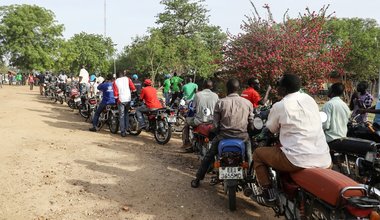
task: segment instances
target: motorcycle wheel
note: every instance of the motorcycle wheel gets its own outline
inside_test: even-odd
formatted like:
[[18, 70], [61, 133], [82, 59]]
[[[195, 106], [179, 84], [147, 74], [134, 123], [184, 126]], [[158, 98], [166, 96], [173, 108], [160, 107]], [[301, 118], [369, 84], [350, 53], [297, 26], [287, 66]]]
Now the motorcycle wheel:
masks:
[[69, 107], [69, 108], [74, 109], [75, 109], [75, 103], [71, 98], [70, 101], [69, 99], [67, 103]]
[[111, 133], [116, 134], [117, 134], [119, 127], [119, 122], [118, 117], [115, 117], [117, 116], [111, 113], [110, 115], [109, 122], [109, 128]]
[[141, 129], [137, 130], [138, 123], [136, 117], [135, 119], [135, 115], [131, 115], [130, 113], [129, 118], [129, 128], [128, 133], [134, 136], [138, 136], [142, 131]]
[[229, 210], [231, 211], [235, 211], [236, 209], [236, 186], [227, 186], [228, 189], [227, 189], [229, 204]]
[[176, 122], [172, 125], [174, 125], [174, 131], [177, 132], [182, 132], [185, 126], [186, 121], [184, 117], [179, 115], [179, 116], [176, 117]]
[[159, 127], [154, 130], [154, 136], [157, 143], [163, 145], [169, 142], [169, 141], [171, 137], [172, 130], [171, 130], [170, 126], [166, 120], [157, 120], [157, 122], [156, 122], [158, 126], [156, 127]]
[[311, 206], [310, 209], [309, 218], [315, 220], [331, 220], [330, 216], [327, 210], [322, 205], [317, 202]]
[[90, 118], [89, 117], [89, 115], [88, 110], [82, 108], [84, 107], [80, 106], [79, 108], [79, 112], [82, 117], [86, 119]]

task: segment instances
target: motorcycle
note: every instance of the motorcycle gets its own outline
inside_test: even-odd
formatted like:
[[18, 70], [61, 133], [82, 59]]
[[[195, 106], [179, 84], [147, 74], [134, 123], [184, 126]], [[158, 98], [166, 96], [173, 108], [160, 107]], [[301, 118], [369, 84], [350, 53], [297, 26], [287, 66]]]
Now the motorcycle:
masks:
[[70, 95], [69, 98], [67, 102], [68, 106], [72, 109], [74, 109], [78, 108], [78, 107], [81, 103], [81, 98], [80, 93], [78, 88], [74, 87], [72, 87], [70, 91]]
[[[292, 173], [284, 173], [270, 168], [270, 178], [272, 185], [278, 193], [276, 203], [271, 207], [274, 211], [277, 217], [283, 216], [287, 219], [380, 219], [379, 211], [380, 203], [378, 199], [371, 199], [372, 192], [367, 186], [359, 184], [353, 180], [346, 176], [333, 170], [318, 168], [310, 168]], [[264, 142], [262, 143], [252, 143], [256, 147], [278, 147], [278, 135], [272, 135], [265, 127], [265, 122], [261, 120], [260, 115], [256, 115], [254, 122], [254, 126], [257, 131], [252, 140], [255, 142]], [[253, 192], [251, 196], [253, 200], [262, 194], [262, 190], [257, 180], [252, 165], [248, 174], [253, 176], [251, 186]]]
[[64, 95], [64, 91], [58, 87], [55, 88], [54, 97], [54, 102], [55, 102], [59, 101], [61, 105], [62, 104], [63, 104], [65, 98]]
[[[157, 143], [163, 145], [169, 142], [171, 137], [172, 131], [171, 127], [168, 121], [168, 114], [170, 114], [170, 109], [162, 108], [160, 109], [155, 109], [143, 114], [146, 125], [145, 130], [154, 134], [155, 139]], [[143, 128], [139, 128], [137, 119], [136, 110], [142, 104], [136, 101], [132, 101], [130, 110], [129, 115], [129, 122], [130, 126], [129, 131], [130, 134], [136, 136], [140, 134]]]
[[347, 137], [351, 137], [364, 139], [373, 141], [377, 143], [380, 143], [380, 128], [370, 122], [357, 122], [356, 119], [361, 115], [359, 114], [352, 118], [351, 118], [348, 124], [348, 128]]
[[195, 153], [198, 153], [200, 161], [201, 159], [202, 161], [207, 152], [211, 147], [211, 141], [213, 137], [209, 132], [213, 129], [213, 125], [210, 121], [210, 123], [203, 123], [195, 127], [190, 127], [190, 133], [189, 131], [190, 137], [191, 145]]
[[96, 129], [99, 130], [106, 124], [108, 124], [109, 128], [112, 133], [116, 130], [115, 134], [116, 132], [117, 134], [118, 124], [116, 128], [115, 129], [115, 125], [113, 122], [114, 120], [118, 120], [118, 118], [116, 114], [118, 113], [117, 105], [106, 105], [106, 106], [101, 113], [99, 117], [98, 124], [96, 125]]

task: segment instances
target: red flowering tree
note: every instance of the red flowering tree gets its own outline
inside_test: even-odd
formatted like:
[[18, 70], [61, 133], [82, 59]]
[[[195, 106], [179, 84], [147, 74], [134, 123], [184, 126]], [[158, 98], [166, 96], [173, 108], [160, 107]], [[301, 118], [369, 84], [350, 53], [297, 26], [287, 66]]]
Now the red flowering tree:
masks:
[[305, 14], [296, 19], [285, 18], [283, 23], [277, 24], [272, 18], [268, 5], [263, 6], [268, 10], [268, 19], [264, 19], [259, 16], [256, 10], [256, 14], [248, 18], [241, 27], [243, 33], [233, 36], [229, 36], [229, 42], [224, 48], [224, 58], [223, 63], [230, 71], [237, 72], [241, 78], [258, 77], [261, 81], [274, 85], [279, 76], [285, 72], [290, 72], [298, 74], [302, 78], [305, 87], [311, 91], [317, 86], [333, 72], [343, 73], [343, 67], [348, 51], [348, 46], [331, 41], [331, 33], [324, 29], [325, 22], [331, 17], [326, 14], [327, 7], [322, 8], [318, 13], [310, 12], [307, 8]]

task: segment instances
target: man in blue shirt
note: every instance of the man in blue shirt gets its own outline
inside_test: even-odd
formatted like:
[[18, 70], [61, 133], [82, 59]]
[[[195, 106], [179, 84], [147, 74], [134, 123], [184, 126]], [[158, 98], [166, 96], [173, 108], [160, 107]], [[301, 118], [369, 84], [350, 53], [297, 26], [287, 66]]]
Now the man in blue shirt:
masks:
[[93, 121], [93, 127], [89, 129], [90, 131], [95, 132], [97, 131], [97, 126], [99, 118], [99, 117], [101, 113], [107, 105], [113, 105], [117, 102], [115, 102], [113, 87], [112, 81], [113, 77], [110, 73], [110, 75], [107, 75], [106, 80], [97, 87], [97, 89], [103, 93], [103, 97], [96, 111]]

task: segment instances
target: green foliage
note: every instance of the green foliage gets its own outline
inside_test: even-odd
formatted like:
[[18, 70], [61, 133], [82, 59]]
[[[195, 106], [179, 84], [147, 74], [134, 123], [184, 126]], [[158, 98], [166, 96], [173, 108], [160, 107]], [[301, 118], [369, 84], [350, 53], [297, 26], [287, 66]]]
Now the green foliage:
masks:
[[109, 69], [112, 63], [112, 56], [115, 51], [114, 46], [110, 38], [105, 38], [101, 35], [83, 33], [73, 35], [71, 39], [66, 42], [61, 42], [59, 50], [60, 55], [57, 69], [58, 68], [62, 68], [67, 70], [69, 65], [71, 72], [79, 73], [79, 71], [82, 65], [85, 65], [89, 72], [106, 73]]
[[135, 66], [135, 71], [142, 72], [148, 72], [154, 81], [156, 74], [176, 71], [180, 74], [192, 74], [207, 78], [219, 69], [219, 67], [216, 61], [222, 59], [221, 49], [226, 40], [226, 34], [221, 31], [220, 27], [214, 26], [208, 23], [207, 9], [202, 4], [203, 0], [192, 2], [188, 0], [164, 0], [160, 3], [165, 5], [165, 10], [157, 16], [157, 23], [159, 27], [149, 29], [149, 36], [137, 37], [130, 46], [127, 46], [117, 62], [122, 66]]
[[344, 66], [349, 75], [349, 78], [356, 80], [368, 80], [377, 79], [380, 65], [380, 30], [376, 21], [373, 19], [349, 18], [351, 19], [344, 18], [346, 19], [334, 19], [329, 21], [326, 27], [333, 32], [332, 39], [333, 41], [341, 44], [348, 43], [351, 49], [348, 55], [348, 61]]
[[10, 57], [10, 64], [17, 67], [30, 70], [32, 69], [41, 70], [53, 68], [55, 52], [64, 27], [61, 25], [56, 23], [53, 12], [50, 11], [35, 5], [12, 5], [0, 7], [0, 43], [2, 46], [0, 50], [0, 55], [3, 59], [5, 56]]

